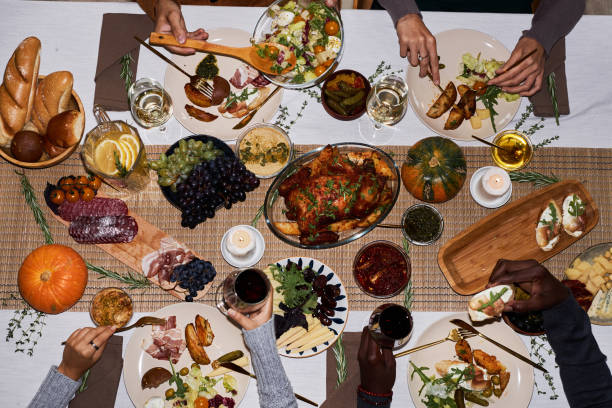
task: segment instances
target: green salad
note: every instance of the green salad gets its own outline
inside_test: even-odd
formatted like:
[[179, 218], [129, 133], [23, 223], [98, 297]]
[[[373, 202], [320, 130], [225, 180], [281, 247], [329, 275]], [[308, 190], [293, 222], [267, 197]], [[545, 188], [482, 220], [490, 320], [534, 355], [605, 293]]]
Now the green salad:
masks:
[[[462, 59], [459, 65], [459, 74], [456, 78], [473, 89], [475, 82], [481, 82], [485, 83], [489, 80], [495, 77], [495, 71], [504, 65], [505, 61], [499, 61], [495, 59], [483, 59], [479, 53], [475, 58], [471, 53], [466, 53], [462, 55]], [[519, 99], [520, 95], [500, 92], [498, 96], [504, 98], [508, 103]]]

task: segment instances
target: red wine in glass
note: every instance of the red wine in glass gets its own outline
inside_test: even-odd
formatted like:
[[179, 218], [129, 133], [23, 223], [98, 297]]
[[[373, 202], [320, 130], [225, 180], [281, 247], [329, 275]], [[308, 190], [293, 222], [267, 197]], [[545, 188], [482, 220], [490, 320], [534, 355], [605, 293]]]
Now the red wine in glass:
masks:
[[253, 304], [263, 301], [267, 297], [268, 290], [266, 282], [256, 269], [246, 269], [236, 277], [235, 284], [235, 290], [239, 299], [246, 303]]
[[369, 323], [369, 329], [375, 341], [382, 347], [397, 349], [401, 347], [407, 343], [412, 332], [413, 322], [410, 312], [404, 307], [396, 304], [388, 303], [377, 307], [371, 315]]

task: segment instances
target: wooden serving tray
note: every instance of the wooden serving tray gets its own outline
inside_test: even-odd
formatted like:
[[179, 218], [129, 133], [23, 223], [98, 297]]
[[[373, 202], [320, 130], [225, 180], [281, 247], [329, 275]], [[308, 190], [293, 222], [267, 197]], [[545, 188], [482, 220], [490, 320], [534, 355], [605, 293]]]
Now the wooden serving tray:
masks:
[[[599, 220], [599, 211], [590, 194], [578, 180], [566, 180], [537, 191], [511, 203], [503, 208], [477, 222], [444, 244], [438, 252], [438, 264], [452, 289], [460, 295], [471, 295], [484, 289], [498, 259], [514, 259], [519, 260], [534, 259], [541, 263], [559, 253], [583, 237], [596, 226]], [[550, 251], [546, 252], [540, 249], [536, 242], [535, 231], [540, 215], [550, 199], [555, 200], [560, 208], [564, 197], [573, 192], [577, 192], [586, 205], [587, 224], [584, 233], [578, 238], [573, 237], [562, 231], [558, 244]]]
[[[151, 252], [159, 250], [161, 246], [161, 240], [165, 238], [171, 238], [164, 232], [137, 214], [128, 209], [128, 215], [133, 217], [136, 221], [138, 225], [138, 233], [130, 243], [110, 244], [94, 244], [140, 274], [144, 275], [145, 273], [142, 269], [142, 259]], [[179, 299], [184, 300], [187, 293], [179, 290], [167, 290], [162, 288]], [[207, 293], [213, 283], [211, 282], [192, 299], [199, 299]], [[66, 226], [71, 224], [51, 211], [51, 213], [58, 221]], [[157, 278], [146, 278], [154, 284], [161, 287]], [[202, 259], [198, 254], [189, 249], [196, 257]], [[185, 245], [177, 241], [182, 246], [187, 249]], [[97, 197], [104, 197], [104, 195], [98, 194]]]

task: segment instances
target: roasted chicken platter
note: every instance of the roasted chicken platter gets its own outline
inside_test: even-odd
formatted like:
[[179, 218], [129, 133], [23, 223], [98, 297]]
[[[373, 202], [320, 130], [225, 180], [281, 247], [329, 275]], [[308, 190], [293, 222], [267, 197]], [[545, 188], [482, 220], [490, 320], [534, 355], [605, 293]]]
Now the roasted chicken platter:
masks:
[[387, 206], [392, 205], [394, 195], [389, 182], [397, 179], [396, 173], [385, 161], [378, 152], [371, 150], [340, 153], [336, 146], [327, 145], [313, 160], [304, 165], [280, 184], [278, 190], [285, 203], [287, 222], [274, 222], [275, 227], [284, 234], [298, 236], [301, 244], [308, 246], [337, 242], [341, 232], [370, 226], [384, 213]]

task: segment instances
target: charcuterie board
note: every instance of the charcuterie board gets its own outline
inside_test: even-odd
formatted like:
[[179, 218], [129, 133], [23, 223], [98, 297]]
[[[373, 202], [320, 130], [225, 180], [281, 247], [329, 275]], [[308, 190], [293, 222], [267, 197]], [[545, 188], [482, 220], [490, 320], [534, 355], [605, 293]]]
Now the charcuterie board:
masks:
[[[104, 244], [94, 244], [138, 273], [147, 276], [147, 271], [143, 270], [143, 259], [145, 259], [145, 263], [151, 264], [153, 259], [161, 252], [175, 248], [182, 248], [185, 252], [189, 251], [196, 257], [200, 258], [196, 253], [188, 248], [183, 244], [175, 240], [164, 232], [137, 214], [128, 209], [128, 216], [132, 217], [136, 220], [138, 227], [138, 232], [131, 242], [124, 243]], [[149, 281], [167, 291], [183, 301], [188, 292], [172, 283], [168, 282], [162, 284], [156, 275], [152, 277], [146, 277]], [[203, 297], [210, 288], [212, 282], [210, 282], [192, 298], [195, 300]], [[68, 227], [70, 223], [51, 211], [52, 214], [59, 222]], [[96, 197], [103, 198], [108, 198], [101, 194]]]

